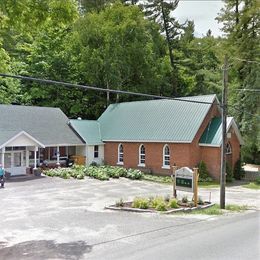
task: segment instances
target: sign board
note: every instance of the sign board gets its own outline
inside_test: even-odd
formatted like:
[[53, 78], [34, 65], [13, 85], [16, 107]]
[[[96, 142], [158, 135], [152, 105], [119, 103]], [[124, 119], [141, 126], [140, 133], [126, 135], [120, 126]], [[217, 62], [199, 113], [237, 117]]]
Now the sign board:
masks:
[[189, 192], [194, 192], [194, 175], [192, 170], [187, 167], [183, 167], [175, 171], [175, 189], [178, 190]]

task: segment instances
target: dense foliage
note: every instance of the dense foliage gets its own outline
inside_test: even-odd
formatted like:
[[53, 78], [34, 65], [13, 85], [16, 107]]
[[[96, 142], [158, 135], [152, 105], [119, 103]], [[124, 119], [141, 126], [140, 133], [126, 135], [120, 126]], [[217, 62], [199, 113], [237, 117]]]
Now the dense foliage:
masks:
[[105, 166], [99, 166], [101, 167], [93, 166], [88, 166], [88, 167], [77, 165], [72, 166], [74, 167], [68, 168], [59, 168], [49, 169], [44, 171], [44, 174], [51, 177], [60, 177], [65, 179], [74, 178], [78, 179], [82, 179], [86, 176], [97, 179], [103, 181], [109, 180], [111, 178], [118, 178], [123, 177], [128, 178], [134, 180], [138, 180], [143, 178], [143, 174], [141, 171], [134, 169], [126, 169], [121, 167]]
[[[61, 1], [51, 0], [36, 1], [32, 0], [1, 0], [0, 5], [0, 73], [9, 73], [95, 86], [102, 88], [125, 90], [167, 96], [183, 96], [216, 93], [220, 98], [222, 89], [221, 70], [224, 54], [228, 55], [231, 65], [229, 71], [229, 114], [235, 117], [242, 132], [245, 143], [242, 160], [255, 163], [260, 162], [259, 97], [254, 91], [241, 91], [241, 89], [259, 89], [259, 4], [257, 0], [225, 0], [226, 5], [220, 13], [218, 18], [223, 24], [224, 38], [214, 38], [210, 31], [206, 32], [204, 37], [198, 38], [194, 35], [194, 21], [188, 21], [182, 24], [174, 17], [174, 10], [178, 8], [178, 0], [167, 1], [163, 0], [150, 1], [126, 0], [65, 0]], [[110, 102], [129, 101], [141, 98], [132, 96], [109, 94], [103, 92], [85, 91], [76, 88], [70, 89], [56, 85], [46, 85], [33, 82], [13, 80], [0, 77], [0, 103], [10, 103], [60, 107], [69, 117], [98, 118]]]

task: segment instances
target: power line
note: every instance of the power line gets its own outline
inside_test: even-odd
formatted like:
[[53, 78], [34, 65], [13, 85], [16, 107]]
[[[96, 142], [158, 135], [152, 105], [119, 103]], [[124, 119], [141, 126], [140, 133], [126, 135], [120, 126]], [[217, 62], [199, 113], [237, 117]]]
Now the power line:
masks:
[[[222, 107], [222, 105], [218, 103], [214, 103], [201, 101], [192, 100], [181, 98], [175, 98], [171, 97], [154, 95], [135, 92], [126, 91], [110, 89], [100, 88], [91, 86], [81, 85], [76, 84], [57, 81], [51, 80], [42, 79], [31, 77], [16, 75], [12, 75], [0, 73], [0, 77], [12, 78], [21, 80], [34, 81], [41, 83], [49, 84], [51, 85], [55, 84], [56, 85], [60, 85], [71, 88], [72, 87], [81, 88], [87, 90], [94, 90], [104, 92], [108, 92], [113, 93], [130, 95], [141, 96], [156, 99], [163, 99], [174, 100], [184, 102], [194, 103], [210, 105], [216, 105], [220, 107]], [[242, 111], [245, 113], [255, 117], [260, 118], [260, 117], [257, 116], [245, 111]], [[241, 108], [238, 108], [232, 105], [228, 105], [239, 111], [241, 111]]]
[[235, 57], [230, 58], [233, 59], [245, 62], [252, 63], [260, 64], [260, 62], [252, 60], [248, 60]]
[[259, 120], [260, 120], [260, 116], [259, 116], [255, 114], [253, 114], [244, 110], [241, 109], [241, 107], [238, 107], [234, 105], [229, 105], [229, 107], [231, 107], [236, 110], [248, 115], [253, 116], [251, 117], [255, 117]]
[[[184, 98], [175, 98], [171, 97], [163, 96], [148, 94], [141, 93], [128, 91], [119, 90], [103, 88], [96, 87], [84, 85], [80, 85], [76, 84], [57, 81], [51, 80], [42, 79], [31, 77], [26, 76], [14, 75], [0, 73], [0, 76], [3, 77], [12, 78], [21, 80], [34, 81], [41, 83], [49, 84], [51, 85], [55, 84], [56, 85], [60, 85], [71, 88], [71, 87], [80, 88], [87, 90], [94, 90], [109, 93], [123, 94], [130, 95], [140, 96], [157, 99], [166, 99], [179, 101], [184, 102], [194, 103], [212, 105], [212, 103], [210, 102], [199, 101], [186, 99]], [[220, 104], [215, 104], [218, 105]]]
[[242, 91], [255, 92], [260, 92], [260, 89], [247, 89], [243, 88], [245, 89], [234, 89], [234, 91]]

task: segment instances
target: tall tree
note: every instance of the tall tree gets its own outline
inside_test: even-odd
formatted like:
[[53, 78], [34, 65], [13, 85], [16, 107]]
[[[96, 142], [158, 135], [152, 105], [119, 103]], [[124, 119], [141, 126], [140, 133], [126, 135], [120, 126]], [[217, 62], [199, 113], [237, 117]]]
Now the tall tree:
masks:
[[[260, 96], [251, 92], [255, 89], [260, 89], [259, 85], [260, 71], [260, 57], [259, 59], [260, 48], [259, 44], [260, 38], [259, 32], [260, 28], [259, 1], [255, 0], [242, 0], [238, 1], [230, 0], [226, 0], [225, 5], [220, 14], [218, 20], [223, 22], [223, 31], [227, 33], [227, 39], [225, 49], [229, 52], [232, 65], [230, 72], [230, 98], [229, 102], [231, 106], [230, 110], [236, 117], [245, 140], [245, 145], [242, 150], [242, 153], [244, 160], [256, 163], [260, 161], [260, 147], [259, 112]], [[253, 90], [251, 91], [240, 91], [240, 89], [245, 89]]]
[[[80, 41], [75, 45], [79, 46], [81, 60], [79, 64], [81, 73], [81, 78], [90, 84], [102, 87], [115, 88], [138, 92], [159, 94], [160, 92], [165, 90], [167, 84], [164, 84], [166, 77], [162, 76], [167, 74], [170, 69], [169, 65], [164, 60], [165, 52], [165, 45], [162, 36], [159, 34], [157, 25], [146, 19], [140, 9], [136, 6], [126, 6], [118, 2], [110, 6], [107, 6], [104, 10], [99, 13], [92, 13], [88, 14], [78, 22], [76, 29], [77, 31], [75, 37]], [[101, 101], [92, 106], [92, 113], [98, 114], [105, 104], [105, 95], [95, 93], [92, 97]], [[120, 97], [120, 100], [125, 100], [125, 97]], [[131, 98], [127, 96], [127, 101]], [[164, 86], [162, 91], [161, 86]], [[114, 97], [111, 98], [115, 101]]]

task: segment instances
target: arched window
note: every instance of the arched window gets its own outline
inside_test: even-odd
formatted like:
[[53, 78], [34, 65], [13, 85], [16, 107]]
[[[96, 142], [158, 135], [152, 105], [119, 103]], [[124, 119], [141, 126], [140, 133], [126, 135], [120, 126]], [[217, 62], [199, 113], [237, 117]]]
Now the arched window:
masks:
[[226, 154], [232, 154], [232, 148], [230, 143], [229, 141], [226, 145]]
[[118, 164], [123, 164], [124, 160], [124, 155], [123, 146], [124, 145], [120, 144], [118, 146]]
[[168, 145], [166, 145], [168, 144], [164, 145], [163, 150], [163, 167], [171, 168], [170, 167], [170, 150]]
[[145, 166], [145, 147], [142, 143], [142, 145], [140, 145], [139, 150], [139, 165], [141, 166]]

